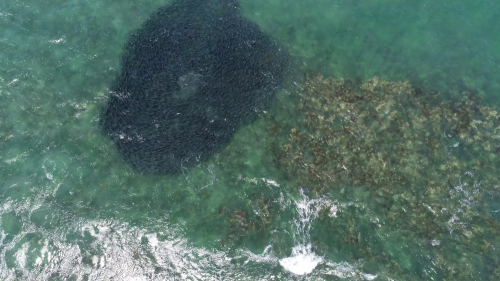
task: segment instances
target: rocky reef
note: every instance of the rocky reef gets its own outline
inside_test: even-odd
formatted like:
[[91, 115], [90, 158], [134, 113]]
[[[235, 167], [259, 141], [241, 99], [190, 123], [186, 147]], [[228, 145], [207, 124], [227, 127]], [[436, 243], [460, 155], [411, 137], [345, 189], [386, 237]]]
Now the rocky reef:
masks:
[[[278, 164], [292, 177], [298, 182], [320, 193], [324, 189], [348, 185], [366, 185], [385, 195], [390, 195], [392, 186], [410, 186], [414, 185], [427, 186], [431, 188], [446, 187], [455, 182], [467, 171], [473, 169], [493, 172], [498, 161], [497, 156], [500, 151], [500, 137], [499, 117], [496, 110], [480, 104], [479, 99], [470, 92], [463, 92], [461, 100], [451, 101], [446, 100], [438, 93], [426, 93], [407, 82], [394, 82], [382, 81], [375, 77], [358, 85], [348, 81], [327, 79], [319, 75], [306, 75], [304, 94], [299, 107], [299, 113], [304, 115], [299, 127], [291, 129], [287, 143], [283, 145]], [[472, 158], [481, 155], [487, 157]]]
[[[269, 124], [269, 133], [279, 138], [273, 145], [274, 163], [293, 183], [317, 197], [327, 197], [344, 203], [326, 205], [315, 225], [315, 250], [322, 254], [330, 252], [350, 252], [354, 261], [362, 257], [367, 264], [385, 263], [396, 276], [412, 276], [412, 266], [432, 261], [437, 271], [432, 273], [444, 280], [466, 280], [474, 277], [477, 272], [487, 272], [498, 277], [500, 260], [493, 250], [500, 247], [500, 224], [488, 205], [494, 196], [498, 196], [500, 178], [497, 171], [500, 166], [500, 119], [497, 110], [483, 104], [475, 92], [469, 89], [449, 94], [427, 91], [414, 86], [408, 82], [388, 82], [375, 77], [366, 81], [357, 82], [328, 78], [316, 73], [307, 73], [299, 93], [300, 101], [295, 113], [298, 117], [294, 124]], [[422, 249], [418, 254], [391, 248], [390, 238], [413, 249]], [[465, 256], [452, 253], [470, 253]], [[332, 215], [332, 208], [338, 210]]]

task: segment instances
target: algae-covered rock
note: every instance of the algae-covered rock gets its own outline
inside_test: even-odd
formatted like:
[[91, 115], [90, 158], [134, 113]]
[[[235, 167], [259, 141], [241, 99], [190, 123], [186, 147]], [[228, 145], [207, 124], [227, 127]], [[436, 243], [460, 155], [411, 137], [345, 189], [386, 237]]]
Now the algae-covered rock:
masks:
[[273, 203], [271, 199], [262, 194], [261, 194], [254, 197], [249, 201], [251, 205], [251, 210], [254, 211], [249, 213], [242, 209], [237, 209], [231, 212], [225, 207], [221, 207], [219, 213], [221, 214], [227, 215], [228, 222], [226, 232], [222, 242], [225, 246], [233, 247], [241, 242], [244, 237], [254, 240], [258, 237], [267, 236], [269, 235], [269, 227], [276, 216], [276, 212], [273, 208]]
[[[497, 172], [500, 162], [500, 118], [496, 110], [481, 103], [474, 91], [464, 89], [455, 100], [441, 93], [428, 91], [415, 87], [408, 82], [388, 82], [375, 77], [366, 81], [356, 82], [326, 78], [319, 74], [306, 74], [303, 89], [299, 89], [300, 101], [295, 113], [297, 120], [280, 126], [277, 130], [289, 130], [286, 137], [276, 131], [276, 124], [270, 124], [270, 134], [278, 137], [271, 149], [276, 167], [284, 172], [287, 178], [318, 197], [327, 196], [346, 199], [350, 206], [338, 211], [336, 216], [322, 216], [320, 222], [314, 224], [314, 238], [325, 252], [349, 251], [354, 261], [358, 258], [384, 264], [399, 276], [424, 276], [413, 267], [421, 263], [427, 263], [437, 270], [431, 275], [446, 280], [471, 280], [479, 272], [492, 272], [494, 268], [500, 266], [500, 260], [492, 249], [500, 248], [500, 224], [488, 208], [489, 194], [498, 196], [500, 177]], [[411, 255], [399, 249], [403, 244], [412, 250]], [[424, 261], [419, 256], [428, 259]]]
[[[306, 75], [305, 87], [299, 110], [303, 117], [299, 127], [291, 129], [288, 140], [282, 147], [282, 154], [278, 164], [292, 178], [303, 185], [320, 193], [325, 189], [346, 185], [366, 185], [390, 196], [390, 186], [402, 186], [421, 185], [428, 186], [432, 196], [438, 196], [439, 187], [447, 187], [449, 182], [455, 182], [466, 171], [473, 169], [493, 169], [498, 160], [496, 155], [500, 149], [500, 132], [498, 112], [481, 104], [472, 93], [464, 92], [461, 100], [447, 101], [435, 93], [426, 93], [407, 82], [395, 82], [381, 81], [376, 77], [358, 84], [342, 80], [325, 79], [320, 75]], [[479, 155], [494, 152], [476, 163], [466, 160], [473, 155]]]

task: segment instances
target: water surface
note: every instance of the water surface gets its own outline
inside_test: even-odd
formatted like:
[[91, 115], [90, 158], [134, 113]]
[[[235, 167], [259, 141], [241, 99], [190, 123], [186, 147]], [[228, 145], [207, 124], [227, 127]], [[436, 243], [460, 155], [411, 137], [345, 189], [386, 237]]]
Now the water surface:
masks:
[[[277, 137], [271, 126], [277, 122], [283, 130], [278, 136], [287, 136], [301, 116], [295, 112], [302, 94], [304, 72], [316, 72], [338, 79], [365, 80], [374, 76], [391, 81], [409, 81], [429, 91], [440, 91], [445, 96], [460, 98], [463, 89], [473, 89], [484, 104], [496, 109], [500, 104], [500, 66], [499, 5], [496, 1], [412, 2], [398, 0], [372, 1], [240, 0], [242, 13], [288, 49], [295, 59], [295, 69], [272, 107], [253, 123], [238, 130], [225, 150], [193, 168], [174, 176], [141, 175], [125, 164], [111, 141], [100, 132], [98, 125], [101, 108], [106, 104], [110, 85], [118, 74], [121, 52], [129, 33], [140, 26], [153, 11], [169, 1], [61, 1], [5, 0], [0, 6], [0, 280], [11, 280], [365, 280], [499, 280], [500, 257], [494, 252], [499, 247], [499, 184], [481, 184], [480, 172], [464, 170], [459, 182], [449, 182], [449, 197], [443, 198], [438, 215], [449, 223], [449, 229], [434, 236], [423, 237], [419, 231], [407, 231], [408, 217], [401, 215], [396, 223], [384, 215], [388, 200], [367, 186], [336, 186], [322, 193], [314, 193], [308, 183], [297, 183], [276, 166], [271, 146]], [[497, 146], [490, 153], [471, 156], [468, 162], [483, 157], [491, 159], [499, 156]], [[402, 185], [393, 196], [403, 197], [405, 189]], [[431, 186], [422, 185], [420, 191], [424, 194]], [[475, 223], [474, 216], [483, 219], [485, 224]], [[418, 201], [424, 211], [426, 202]]]

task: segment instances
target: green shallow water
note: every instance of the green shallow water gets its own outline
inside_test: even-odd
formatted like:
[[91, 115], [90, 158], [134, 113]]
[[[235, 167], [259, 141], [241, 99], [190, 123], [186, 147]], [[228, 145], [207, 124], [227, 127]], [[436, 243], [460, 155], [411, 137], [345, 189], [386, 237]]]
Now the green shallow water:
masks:
[[[484, 104], [497, 109], [500, 104], [500, 40], [499, 3], [492, 1], [456, 1], [449, 3], [430, 1], [357, 1], [241, 0], [242, 13], [288, 49], [295, 59], [294, 72], [271, 108], [253, 123], [238, 130], [227, 148], [207, 161], [176, 176], [139, 175], [123, 162], [111, 141], [101, 134], [97, 126], [100, 110], [107, 102], [108, 88], [118, 73], [120, 54], [130, 32], [140, 26], [154, 10], [169, 1], [8, 1], [0, 4], [0, 280], [373, 280], [499, 280], [500, 256], [494, 252], [500, 245], [494, 234], [499, 232], [500, 208], [499, 184], [481, 185], [477, 174], [465, 172], [462, 181], [451, 183], [450, 196], [442, 200], [441, 215], [449, 219], [449, 233], [425, 237], [395, 227], [406, 223], [385, 216], [384, 208], [388, 203], [366, 186], [348, 186], [316, 196], [286, 177], [274, 164], [270, 146], [274, 139], [269, 133], [270, 120], [293, 125], [299, 116], [294, 113], [304, 71], [313, 71], [337, 78], [363, 80], [375, 76], [392, 81], [408, 80], [430, 90], [451, 91], [467, 87], [477, 90]], [[487, 219], [488, 225], [475, 225], [470, 213]], [[462, 241], [464, 235], [471, 239], [471, 246]], [[486, 157], [498, 157], [498, 149]]]

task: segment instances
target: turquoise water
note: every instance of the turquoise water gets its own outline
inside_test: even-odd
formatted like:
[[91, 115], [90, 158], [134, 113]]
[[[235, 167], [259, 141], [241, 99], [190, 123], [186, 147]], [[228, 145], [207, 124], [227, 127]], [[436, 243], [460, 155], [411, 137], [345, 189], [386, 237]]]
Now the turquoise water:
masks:
[[[499, 184], [480, 185], [472, 173], [463, 172], [470, 178], [451, 183], [451, 198], [443, 198], [441, 213], [449, 222], [449, 232], [425, 238], [405, 229], [404, 215], [395, 223], [381, 211], [386, 202], [369, 188], [360, 186], [315, 195], [286, 177], [274, 163], [269, 147], [274, 137], [269, 132], [270, 120], [293, 125], [304, 71], [313, 71], [337, 78], [363, 80], [375, 76], [392, 81], [408, 80], [430, 90], [454, 92], [465, 87], [477, 90], [482, 103], [496, 109], [500, 107], [500, 21], [500, 4], [495, 1], [456, 1], [450, 3], [431, 1], [359, 1], [240, 0], [242, 13], [288, 49], [295, 59], [294, 70], [271, 109], [253, 123], [237, 131], [228, 147], [208, 161], [175, 176], [139, 175], [125, 164], [109, 139], [102, 135], [97, 126], [101, 109], [107, 102], [108, 88], [119, 72], [120, 54], [130, 32], [140, 26], [150, 13], [169, 1], [16, 1], [0, 2], [0, 280], [380, 280], [498, 280], [500, 275], [499, 237], [500, 203]], [[473, 216], [482, 216], [489, 224], [475, 226]], [[463, 242], [462, 237], [470, 237], [474, 245]], [[498, 149], [489, 155], [498, 157]]]

